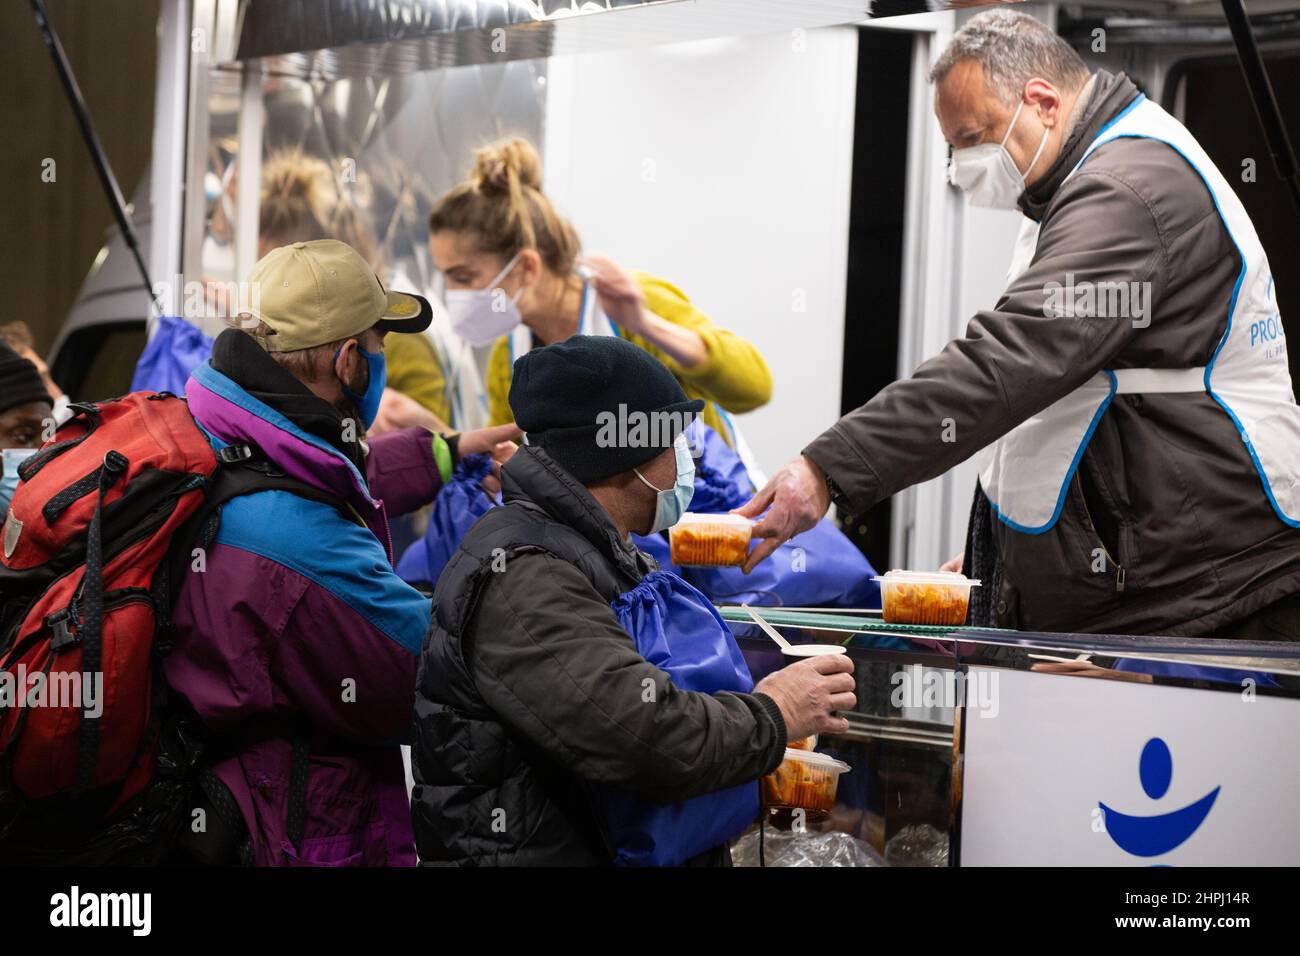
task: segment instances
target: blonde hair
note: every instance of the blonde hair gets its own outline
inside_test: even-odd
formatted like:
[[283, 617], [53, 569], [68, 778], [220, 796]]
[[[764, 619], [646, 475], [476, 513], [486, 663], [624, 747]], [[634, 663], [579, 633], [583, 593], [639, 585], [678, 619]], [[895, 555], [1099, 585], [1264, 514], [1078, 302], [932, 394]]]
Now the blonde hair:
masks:
[[541, 190], [541, 162], [536, 150], [527, 140], [515, 137], [500, 140], [476, 151], [473, 168], [465, 180], [442, 196], [434, 206], [429, 217], [429, 233], [448, 231], [473, 234], [480, 250], [508, 260], [523, 249], [534, 249], [552, 274], [565, 275], [572, 271], [580, 248], [580, 241], [574, 228], [559, 215]]
[[[262, 165], [258, 231], [277, 247], [295, 242], [331, 238], [345, 242], [360, 254], [378, 274], [381, 270], [375, 247], [352, 205], [340, 195], [337, 183], [327, 162], [296, 147], [276, 151]], [[278, 363], [301, 381], [312, 382], [317, 379], [317, 364], [322, 353], [333, 354], [347, 339], [298, 350], [274, 351], [267, 348], [275, 329], [260, 321], [251, 327], [241, 318], [236, 316], [226, 323], [249, 334]]]
[[294, 242], [329, 238], [341, 240], [354, 248], [376, 271], [380, 271], [374, 245], [352, 205], [341, 196], [332, 171], [323, 159], [305, 154], [299, 147], [275, 151], [262, 166], [259, 217], [259, 232], [277, 247]]

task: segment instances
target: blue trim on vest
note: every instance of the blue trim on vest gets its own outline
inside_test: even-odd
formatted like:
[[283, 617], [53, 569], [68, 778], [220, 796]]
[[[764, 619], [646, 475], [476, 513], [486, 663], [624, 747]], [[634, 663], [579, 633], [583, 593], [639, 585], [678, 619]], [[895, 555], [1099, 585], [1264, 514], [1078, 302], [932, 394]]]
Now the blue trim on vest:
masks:
[[[1116, 392], [1117, 381], [1111, 370], [1103, 370], [1110, 380], [1111, 389], [1109, 394], [1100, 405], [1078, 447], [1063, 482], [1054, 511], [1046, 524], [1035, 527], [1020, 524], [1003, 515], [991, 497], [987, 496], [993, 511], [999, 520], [1017, 532], [1033, 535], [1042, 534], [1052, 529], [1058, 520], [1068, 493], [1069, 486], [1093, 434]], [[1094, 142], [1146, 99], [1144, 94], [1140, 93], [1133, 101], [1103, 126], [1094, 137]], [[1091, 145], [1074, 169], [1082, 165], [1097, 147]]]
[[[1215, 364], [1230, 335], [1234, 313], [1249, 265], [1224, 215], [1215, 190], [1200, 168], [1175, 144], [1158, 136], [1147, 133], [1124, 133], [1111, 137], [1108, 143], [1123, 138], [1144, 138], [1163, 143], [1180, 155], [1202, 181], [1210, 195], [1217, 214], [1237, 253], [1242, 265], [1231, 296], [1223, 334], [1205, 370], [1204, 379], [1206, 392], [1231, 419], [1248, 452], [1270, 505], [1282, 523], [1292, 527], [1300, 527], [1300, 519], [1292, 519], [1282, 509], [1273, 492], [1266, 472], [1239, 418], [1223, 398], [1214, 391], [1211, 384], [1211, 375]], [[1035, 529], [1020, 525], [1003, 516], [990, 497], [990, 503], [994, 512], [1002, 522], [1021, 533], [1040, 534], [1051, 529], [1058, 519], [1073, 475], [1094, 431], [1115, 393], [1116, 382], [1112, 372], [1105, 370], [1111, 381], [1111, 393], [1099, 408], [1067, 473], [1056, 508], [1049, 522]], [[1094, 142], [1147, 98], [1140, 93], [1137, 98], [1103, 127], [1094, 138]], [[1078, 165], [1082, 166], [1103, 143], [1090, 147]]]
[[216, 543], [253, 553], [292, 570], [328, 591], [333, 598], [352, 609], [365, 621], [413, 655], [419, 653], [431, 616], [431, 601], [401, 580], [389, 563], [382, 545], [367, 528], [344, 520], [331, 505], [300, 497], [286, 490], [266, 490], [235, 498], [224, 505]]
[[1224, 400], [1212, 389], [1211, 376], [1215, 364], [1230, 335], [1237, 302], [1249, 265], [1222, 210], [1217, 195], [1209, 181], [1194, 162], [1175, 144], [1155, 135], [1140, 133], [1126, 133], [1113, 137], [1111, 141], [1122, 138], [1144, 138], [1163, 143], [1180, 155], [1202, 181], [1210, 195], [1216, 211], [1242, 263], [1230, 300], [1224, 332], [1205, 370], [1204, 379], [1206, 391], [1215, 403], [1219, 405], [1231, 419], [1248, 452], [1269, 502], [1279, 519], [1288, 526], [1300, 528], [1300, 519], [1293, 519], [1284, 512], [1275, 496], [1264, 468], [1238, 416]]
[[1058, 521], [1066, 499], [1071, 482], [1083, 455], [1102, 417], [1108, 408], [1117, 390], [1117, 378], [1110, 369], [1102, 369], [1110, 384], [1110, 392], [1100, 404], [1094, 415], [1090, 424], [1078, 447], [1064, 479], [1053, 513], [1045, 524], [1035, 527], [1026, 526], [1013, 521], [1002, 514], [993, 500], [989, 497], [990, 506], [997, 517], [1005, 524], [1017, 532], [1032, 535], [1042, 534], [1052, 529]]
[[[1145, 94], [1139, 93], [1139, 95], [1126, 107], [1103, 126], [1094, 137], [1093, 143], [1099, 138], [1108, 130], [1120, 121], [1129, 113], [1146, 100]], [[1089, 155], [1094, 147], [1090, 147], [1089, 151], [1085, 154], [1084, 159]]]

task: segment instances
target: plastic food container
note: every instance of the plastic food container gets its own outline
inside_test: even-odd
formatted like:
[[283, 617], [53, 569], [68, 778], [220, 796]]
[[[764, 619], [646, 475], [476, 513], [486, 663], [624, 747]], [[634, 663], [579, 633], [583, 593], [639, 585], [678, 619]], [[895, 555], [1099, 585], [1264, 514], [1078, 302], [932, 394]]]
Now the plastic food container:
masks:
[[774, 772], [762, 778], [761, 791], [763, 804], [768, 807], [800, 808], [816, 812], [828, 812], [833, 808], [840, 775], [852, 769], [848, 765], [827, 755], [807, 750], [786, 748], [784, 760]]
[[726, 514], [701, 514], [687, 512], [669, 531], [671, 563], [680, 566], [742, 566], [747, 557], [753, 521], [738, 515]]
[[881, 583], [883, 620], [887, 623], [955, 626], [965, 624], [971, 589], [981, 583], [961, 574], [948, 572], [920, 572], [891, 570], [885, 576], [874, 578]]

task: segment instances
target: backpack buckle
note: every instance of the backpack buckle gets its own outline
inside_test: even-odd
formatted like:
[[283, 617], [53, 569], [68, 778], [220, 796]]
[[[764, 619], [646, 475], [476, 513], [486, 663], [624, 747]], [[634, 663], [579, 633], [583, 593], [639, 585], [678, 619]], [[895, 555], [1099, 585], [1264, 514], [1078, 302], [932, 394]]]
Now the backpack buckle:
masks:
[[67, 646], [77, 644], [78, 638], [74, 632], [74, 625], [75, 619], [72, 615], [73, 607], [69, 605], [61, 610], [45, 617], [44, 624], [55, 632], [51, 642], [51, 650], [57, 652]]
[[247, 444], [241, 445], [233, 445], [224, 447], [217, 452], [217, 457], [219, 461], [225, 464], [233, 464], [248, 460], [253, 457], [252, 447]]

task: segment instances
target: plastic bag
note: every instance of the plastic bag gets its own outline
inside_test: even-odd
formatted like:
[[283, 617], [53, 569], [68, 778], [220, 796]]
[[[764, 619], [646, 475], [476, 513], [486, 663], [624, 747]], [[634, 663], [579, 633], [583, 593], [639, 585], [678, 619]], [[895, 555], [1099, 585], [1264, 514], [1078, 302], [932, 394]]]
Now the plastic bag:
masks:
[[[675, 574], [656, 570], [612, 603], [612, 609], [646, 660], [668, 673], [674, 685], [681, 690], [709, 693], [721, 691], [749, 692], [754, 687], [748, 668], [732, 635], [707, 598]], [[610, 843], [615, 849], [615, 863], [622, 866], [674, 866], [728, 841], [752, 823], [759, 811], [758, 781], [670, 804], [658, 804], [627, 790], [614, 787], [597, 788]]]
[[763, 832], [763, 852], [760, 860], [759, 832], [757, 828], [745, 834], [732, 844], [731, 853], [733, 865], [739, 867], [756, 867], [762, 865], [769, 867], [870, 867], [883, 865], [883, 861], [867, 843], [841, 831], [830, 831], [819, 833], [796, 832], [766, 827]]
[[947, 867], [949, 862], [949, 839], [947, 834], [940, 831], [930, 823], [904, 825], [887, 841], [885, 849], [885, 860], [888, 865], [900, 867]]
[[423, 537], [409, 546], [397, 562], [396, 571], [408, 583], [425, 583], [434, 585], [446, 565], [473, 524], [498, 502], [488, 498], [481, 486], [491, 469], [492, 459], [488, 454], [466, 456], [457, 466], [450, 481], [440, 490], [433, 503], [428, 525]]
[[149, 340], [137, 364], [130, 391], [166, 391], [179, 395], [185, 395], [185, 385], [193, 370], [210, 358], [213, 340], [185, 319], [172, 316], [160, 316], [155, 333]]

